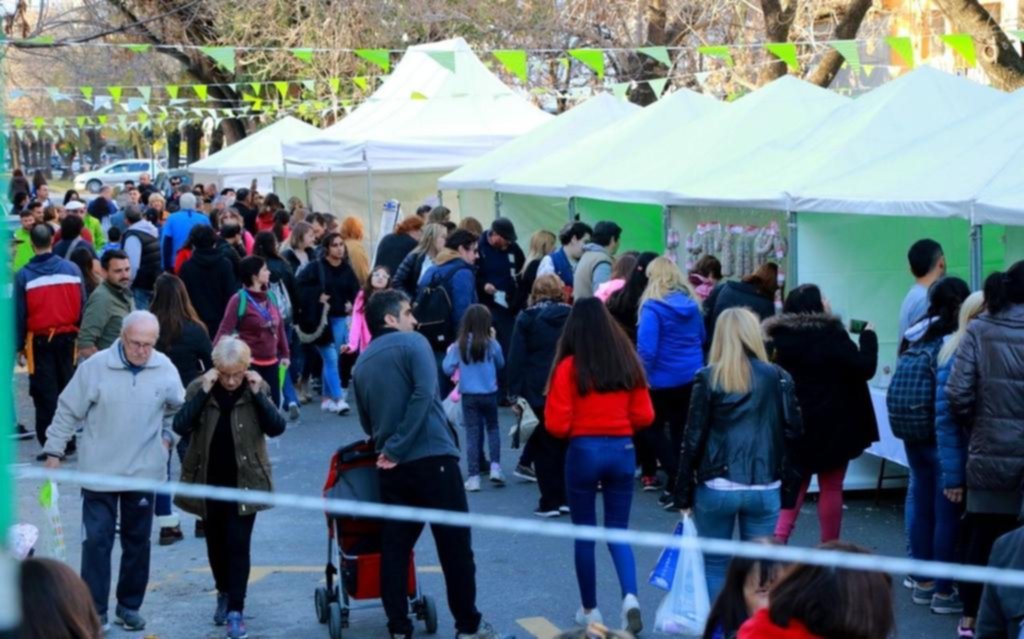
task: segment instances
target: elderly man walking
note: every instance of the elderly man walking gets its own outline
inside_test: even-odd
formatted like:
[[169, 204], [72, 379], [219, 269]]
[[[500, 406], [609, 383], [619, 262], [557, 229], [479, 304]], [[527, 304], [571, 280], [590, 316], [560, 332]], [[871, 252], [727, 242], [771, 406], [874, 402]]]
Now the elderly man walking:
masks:
[[[158, 318], [146, 311], [135, 311], [124, 317], [120, 336], [111, 346], [82, 362], [60, 397], [44, 448], [47, 468], [60, 468], [66, 445], [80, 423], [84, 428], [78, 437], [79, 471], [86, 473], [100, 473], [132, 479], [165, 480], [167, 455], [173, 441], [172, 420], [184, 401], [185, 392], [176, 369], [167, 356], [153, 349], [159, 336]], [[115, 622], [129, 630], [142, 630], [146, 623], [140, 612], [149, 577], [150, 539], [155, 500], [152, 492], [126, 491], [85, 483], [82, 492], [83, 541], [80, 573], [92, 594], [97, 613], [106, 627], [111, 575], [111, 553], [120, 511], [121, 562], [116, 595]]]

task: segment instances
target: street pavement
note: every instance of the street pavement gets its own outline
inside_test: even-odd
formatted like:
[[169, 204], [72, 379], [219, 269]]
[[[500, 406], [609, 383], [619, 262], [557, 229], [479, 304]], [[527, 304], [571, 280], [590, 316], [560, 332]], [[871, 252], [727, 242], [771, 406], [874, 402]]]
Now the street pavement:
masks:
[[[478, 608], [499, 631], [523, 638], [547, 639], [573, 626], [572, 617], [579, 604], [570, 540], [478, 529], [472, 533], [477, 566]], [[245, 612], [251, 639], [328, 638], [328, 629], [314, 618], [313, 590], [324, 582], [327, 536], [322, 512], [277, 508], [257, 514], [252, 549], [252, 571]], [[203, 540], [193, 537], [193, 517], [182, 515], [186, 540], [165, 548], [157, 545], [158, 530], [154, 530], [149, 591], [141, 612], [148, 620], [146, 631], [130, 633], [114, 625], [107, 637], [131, 636], [148, 639], [188, 639], [222, 637], [224, 631], [210, 622], [216, 600]], [[303, 407], [301, 421], [268, 445], [277, 492], [319, 496], [330, 458], [335, 449], [362, 436], [357, 417], [326, 415], [312, 404]], [[878, 553], [899, 556], [904, 551], [902, 493], [889, 492], [877, 504], [874, 493], [848, 493], [842, 537]], [[502, 463], [510, 480], [504, 489], [485, 484], [482, 492], [469, 495], [470, 511], [533, 519], [537, 487], [510, 476], [519, 452], [510, 450], [507, 434], [513, 416], [502, 410], [503, 438]], [[910, 603], [909, 592], [901, 587], [902, 575], [893, 576], [898, 634], [902, 639], [921, 639], [955, 635], [955, 617], [941, 617]], [[420, 588], [437, 600], [440, 636], [454, 636], [453, 621], [447, 609], [444, 584], [431, 536], [425, 531], [415, 552]], [[598, 544], [598, 601], [608, 626], [618, 627], [620, 600], [615, 572], [604, 544]], [[656, 493], [641, 493], [638, 488], [632, 511], [631, 527], [638, 530], [671, 532], [679, 516], [657, 508]], [[635, 548], [646, 636], [653, 636], [654, 614], [663, 593], [645, 583], [658, 558], [659, 549]], [[70, 564], [78, 569], [81, 537], [79, 492], [73, 485], [62, 485], [60, 501]], [[40, 482], [18, 482], [19, 521], [34, 523], [44, 532], [39, 547], [41, 555], [50, 555], [47, 526], [36, 498]], [[353, 610], [345, 636], [363, 639], [388, 639], [383, 609]], [[807, 501], [791, 543], [802, 546], [814, 546], [819, 536], [813, 500]], [[20, 421], [31, 429], [34, 417], [23, 374], [18, 376]], [[18, 444], [18, 463], [31, 464], [40, 447], [34, 440]], [[117, 576], [118, 553], [115, 549], [113, 575]]]

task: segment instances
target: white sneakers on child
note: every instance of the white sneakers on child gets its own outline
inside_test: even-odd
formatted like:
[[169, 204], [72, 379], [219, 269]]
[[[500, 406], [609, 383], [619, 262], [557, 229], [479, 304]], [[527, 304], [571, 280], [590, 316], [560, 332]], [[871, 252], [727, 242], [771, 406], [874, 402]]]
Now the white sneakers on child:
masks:
[[599, 609], [595, 608], [588, 613], [587, 614], [582, 607], [576, 612], [575, 619], [575, 623], [579, 626], [585, 627], [592, 623], [603, 624], [603, 618]]
[[636, 596], [632, 594], [628, 594], [623, 598], [622, 609], [622, 629], [627, 631], [636, 637], [642, 630], [643, 628], [642, 618], [638, 600]]
[[465, 490], [468, 492], [479, 492], [481, 488], [480, 485], [480, 479], [479, 475], [473, 475], [468, 477], [465, 483]]
[[336, 401], [329, 399], [324, 399], [321, 403], [321, 411], [335, 413], [342, 415], [347, 415], [350, 411], [350, 405], [343, 399]]
[[497, 486], [501, 487], [505, 485], [505, 477], [501, 467], [498, 463], [492, 462], [490, 469], [490, 481]]

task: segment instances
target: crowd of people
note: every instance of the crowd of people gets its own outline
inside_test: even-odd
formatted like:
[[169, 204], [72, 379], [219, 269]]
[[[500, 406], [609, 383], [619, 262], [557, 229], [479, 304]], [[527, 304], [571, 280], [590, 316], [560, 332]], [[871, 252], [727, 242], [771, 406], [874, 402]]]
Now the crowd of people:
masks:
[[[421, 207], [369, 250], [360, 219], [310, 212], [295, 198], [286, 205], [276, 195], [198, 185], [160, 194], [145, 176], [120, 205], [105, 189], [87, 205], [70, 192], [59, 208], [40, 187], [22, 201], [12, 252], [18, 355], [27, 367], [41, 461], [53, 469], [75, 454], [81, 471], [165, 480], [176, 449], [184, 482], [256, 490], [272, 490], [265, 438], [282, 435], [319, 388], [322, 412], [355, 413], [377, 450], [382, 502], [468, 512], [467, 493], [505, 486], [508, 472], [539, 487], [535, 516], [597, 526], [597, 498], [603, 499], [603, 526], [626, 530], [637, 491], [655, 493], [651, 505], [692, 517], [703, 538], [789, 541], [812, 478], [817, 480], [822, 547], [860, 552], [840, 542], [847, 465], [879, 438], [868, 382], [876, 376], [879, 344], [872, 325], [848, 326], [833, 313], [825, 291], [810, 283], [783, 292], [778, 265], [767, 261], [736, 280], [725, 280], [718, 259], [708, 255], [686, 271], [666, 255], [619, 250], [625, 230], [612, 221], [535, 231], [523, 252], [513, 222], [500, 217], [485, 228], [471, 216], [454, 223], [446, 207]], [[905, 442], [910, 471], [906, 521], [908, 553], [917, 559], [1015, 565], [1024, 455], [1024, 262], [989, 277], [982, 293], [947, 275], [939, 244], [923, 239], [907, 255], [915, 282], [900, 311], [900, 355], [889, 396], [893, 432]], [[871, 639], [888, 636], [894, 626], [889, 579], [879, 574], [754, 562], [706, 554], [704, 575], [714, 605], [705, 638], [844, 637]], [[155, 515], [163, 545], [185, 537], [169, 497], [84, 486], [82, 574], [100, 626], [112, 620], [131, 630], [146, 627], [140, 612], [149, 575], [149, 538]], [[218, 595], [214, 621], [233, 639], [246, 637], [244, 607], [257, 505], [176, 497], [174, 503], [197, 518], [195, 536], [204, 537]], [[959, 615], [958, 636], [1001, 637], [1019, 614], [1011, 606], [1017, 592], [908, 575], [911, 599], [939, 614]], [[476, 607], [475, 563], [468, 529], [432, 527], [459, 638], [499, 636]], [[382, 596], [391, 636], [411, 636], [406, 587], [410, 555], [423, 526], [390, 520], [383, 525]], [[632, 549], [616, 542], [609, 546], [621, 592], [620, 627], [635, 635], [644, 628]], [[578, 625], [604, 624], [596, 595], [595, 542], [576, 540], [574, 558], [579, 591]], [[536, 423], [515, 460], [503, 460], [499, 408], [510, 407], [518, 420]], [[114, 613], [108, 615], [115, 524], [122, 550]]]

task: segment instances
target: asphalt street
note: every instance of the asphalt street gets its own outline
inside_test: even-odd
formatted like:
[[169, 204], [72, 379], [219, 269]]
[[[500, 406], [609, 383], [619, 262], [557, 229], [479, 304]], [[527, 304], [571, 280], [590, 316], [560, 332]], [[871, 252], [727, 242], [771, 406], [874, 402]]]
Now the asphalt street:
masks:
[[[547, 639], [572, 626], [572, 617], [579, 603], [573, 567], [572, 541], [480, 529], [472, 535], [477, 564], [478, 606], [487, 620], [503, 633]], [[314, 615], [313, 591], [324, 582], [327, 536], [323, 513], [279, 508], [258, 514], [255, 526], [250, 583], [246, 611], [249, 634], [252, 639], [329, 637], [327, 627], [319, 624]], [[186, 539], [167, 548], [156, 545], [158, 530], [154, 530], [149, 590], [142, 611], [149, 624], [144, 632], [129, 633], [115, 626], [107, 637], [130, 636], [165, 639], [191, 639], [224, 636], [211, 621], [215, 598], [203, 540], [193, 537], [193, 517], [182, 516]], [[357, 418], [326, 415], [312, 404], [303, 408], [301, 421], [269, 445], [277, 492], [319, 496], [331, 454], [339, 447], [361, 436]], [[899, 555], [903, 553], [902, 493], [887, 492], [877, 504], [874, 493], [848, 493], [842, 537], [880, 554]], [[537, 486], [510, 477], [519, 452], [511, 450], [506, 440], [501, 460], [510, 479], [506, 488], [485, 487], [469, 497], [471, 511], [534, 519]], [[941, 617], [910, 603], [909, 592], [898, 585], [903, 576], [893, 576], [899, 638], [908, 639], [955, 636], [955, 617]], [[444, 584], [430, 534], [425, 531], [415, 552], [421, 589], [437, 600], [440, 636], [454, 636], [453, 623], [446, 604]], [[655, 493], [641, 493], [638, 488], [632, 512], [632, 528], [670, 533], [679, 516], [658, 509]], [[616, 577], [605, 547], [598, 545], [599, 604], [610, 627], [618, 625], [620, 601]], [[78, 569], [81, 537], [79, 493], [74, 486], [64, 485], [60, 500], [70, 564]], [[663, 593], [645, 583], [660, 551], [637, 547], [636, 554], [646, 636], [653, 636], [654, 613]], [[44, 533], [39, 546], [40, 554], [50, 555], [46, 521], [36, 499], [39, 482], [18, 482], [19, 520], [36, 524]], [[382, 609], [354, 610], [345, 637], [388, 639]], [[806, 546], [814, 545], [819, 537], [813, 500], [808, 499], [791, 543]], [[19, 375], [19, 420], [31, 428], [33, 412], [25, 391], [24, 375]], [[32, 464], [40, 446], [34, 440], [18, 443], [18, 463]], [[511, 414], [502, 410], [502, 422], [511, 424]]]

